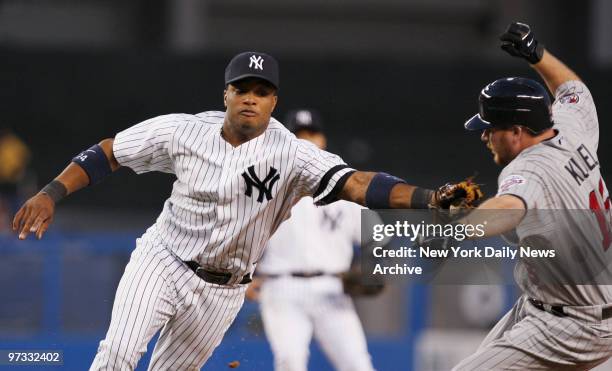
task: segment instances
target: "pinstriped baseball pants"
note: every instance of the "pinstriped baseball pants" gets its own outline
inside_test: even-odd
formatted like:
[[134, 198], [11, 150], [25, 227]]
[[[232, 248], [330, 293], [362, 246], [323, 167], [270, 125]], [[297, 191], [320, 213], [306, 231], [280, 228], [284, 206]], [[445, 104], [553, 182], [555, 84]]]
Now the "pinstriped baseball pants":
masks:
[[106, 337], [100, 342], [98, 350], [90, 370], [133, 370], [146, 350], [147, 345], [157, 331], [162, 330], [152, 355], [149, 370], [199, 370], [210, 356], [235, 318], [244, 301], [245, 286], [223, 286], [207, 283], [197, 276], [175, 256], [159, 244], [142, 239], [137, 240], [137, 247], [134, 251], [119, 284], [114, 302], [111, 321]]
[[309, 346], [313, 335], [337, 371], [374, 371], [368, 350], [365, 335], [351, 299], [343, 291], [341, 279], [335, 277], [323, 276], [310, 278], [280, 277], [264, 281], [261, 291], [260, 301], [262, 317], [266, 334], [274, 354], [275, 371], [307, 371]]
[[523, 295], [515, 305], [498, 323], [491, 331], [480, 346], [476, 353], [459, 363], [453, 370], [459, 371], [492, 370], [586, 370], [604, 362], [612, 355], [612, 319], [601, 320], [601, 307], [582, 307], [592, 309], [592, 313], [586, 313], [582, 316], [572, 316], [560, 317], [536, 308]]

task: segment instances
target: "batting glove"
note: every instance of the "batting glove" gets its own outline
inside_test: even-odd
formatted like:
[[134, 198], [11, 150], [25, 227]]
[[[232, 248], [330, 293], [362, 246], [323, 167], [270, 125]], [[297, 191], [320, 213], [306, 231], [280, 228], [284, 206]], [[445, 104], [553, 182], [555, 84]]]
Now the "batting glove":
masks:
[[511, 55], [517, 57], [523, 58], [532, 64], [538, 63], [543, 57], [544, 46], [538, 43], [530, 26], [526, 24], [518, 22], [510, 24], [504, 34], [500, 35], [501, 44], [501, 48]]

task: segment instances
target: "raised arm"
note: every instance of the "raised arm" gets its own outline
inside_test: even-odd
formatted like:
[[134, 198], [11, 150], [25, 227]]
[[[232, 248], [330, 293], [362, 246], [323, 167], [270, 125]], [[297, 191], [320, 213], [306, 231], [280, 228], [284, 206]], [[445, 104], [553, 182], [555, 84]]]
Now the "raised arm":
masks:
[[554, 94], [559, 86], [568, 81], [580, 81], [580, 78], [568, 67], [553, 55], [546, 50], [544, 50], [541, 61], [531, 66], [535, 69], [545, 82], [549, 90]]
[[567, 81], [580, 80], [576, 73], [569, 68], [562, 62], [544, 48], [542, 44], [538, 42], [530, 26], [519, 22], [515, 22], [509, 25], [505, 33], [501, 35], [502, 49], [509, 53], [510, 55], [524, 59], [535, 69], [545, 82], [550, 91], [554, 94], [559, 86]]
[[52, 181], [26, 202], [15, 215], [12, 225], [14, 231], [19, 231], [19, 239], [24, 240], [29, 233], [35, 233], [38, 239], [42, 238], [53, 219], [55, 204], [64, 197], [100, 180], [107, 175], [120, 167], [113, 153], [113, 139], [106, 139], [96, 145], [76, 156], [68, 166]]

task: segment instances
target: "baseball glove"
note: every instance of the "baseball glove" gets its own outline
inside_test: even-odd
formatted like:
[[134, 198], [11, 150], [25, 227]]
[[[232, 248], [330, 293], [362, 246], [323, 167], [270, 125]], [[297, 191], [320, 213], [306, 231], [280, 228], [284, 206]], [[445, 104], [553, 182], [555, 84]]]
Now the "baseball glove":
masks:
[[432, 208], [451, 210], [456, 208], [467, 209], [475, 208], [484, 196], [478, 184], [474, 182], [472, 177], [455, 184], [449, 183], [445, 184], [435, 191], [435, 199], [436, 201]]
[[341, 277], [343, 284], [344, 292], [349, 295], [354, 297], [357, 296], [375, 296], [381, 293], [384, 289], [385, 285], [383, 281], [380, 281], [372, 283], [363, 283], [363, 275], [359, 266], [356, 267], [353, 267], [348, 271], [342, 274]]

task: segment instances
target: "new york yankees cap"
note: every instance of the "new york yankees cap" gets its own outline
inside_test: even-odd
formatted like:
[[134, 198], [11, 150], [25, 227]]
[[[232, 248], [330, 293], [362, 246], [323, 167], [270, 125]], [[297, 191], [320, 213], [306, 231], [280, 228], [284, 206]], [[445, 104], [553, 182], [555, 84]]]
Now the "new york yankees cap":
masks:
[[256, 77], [264, 80], [272, 84], [277, 90], [279, 87], [279, 71], [278, 62], [271, 56], [267, 54], [259, 52], [243, 52], [233, 57], [225, 69], [225, 83], [226, 85], [239, 80], [250, 77]]
[[307, 130], [315, 132], [321, 132], [323, 129], [321, 117], [317, 111], [310, 109], [298, 109], [289, 111], [286, 117], [284, 122], [287, 129], [294, 133], [300, 130]]

